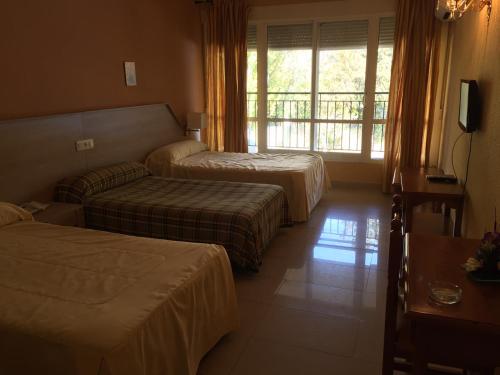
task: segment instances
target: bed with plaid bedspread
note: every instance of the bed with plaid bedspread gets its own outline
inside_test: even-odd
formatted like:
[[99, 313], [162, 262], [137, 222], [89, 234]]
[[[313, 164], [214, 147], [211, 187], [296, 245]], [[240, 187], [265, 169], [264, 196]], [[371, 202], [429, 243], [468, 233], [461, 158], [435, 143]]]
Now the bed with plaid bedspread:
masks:
[[242, 268], [257, 270], [262, 260], [263, 251], [282, 225], [290, 224], [286, 197], [282, 187], [274, 185], [198, 180], [188, 180], [147, 176], [100, 193], [85, 197], [83, 202], [87, 227], [95, 229], [121, 233], [131, 235], [192, 242], [198, 242], [219, 244], [224, 246], [233, 264]]

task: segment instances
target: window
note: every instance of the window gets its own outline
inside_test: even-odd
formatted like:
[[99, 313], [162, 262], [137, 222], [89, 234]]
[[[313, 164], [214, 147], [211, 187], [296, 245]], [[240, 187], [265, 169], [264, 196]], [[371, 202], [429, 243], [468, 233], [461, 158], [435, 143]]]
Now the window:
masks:
[[[323, 153], [326, 158], [354, 158], [361, 160], [382, 158], [384, 151], [384, 135], [391, 66], [394, 23], [393, 18], [374, 18], [367, 20], [312, 22], [282, 25], [262, 24], [249, 26], [248, 37], [248, 107], [249, 151], [259, 143], [261, 151], [274, 150], [317, 151]], [[370, 22], [377, 22], [379, 31], [378, 40], [378, 53], [369, 53], [370, 48], [375, 52], [377, 48], [375, 36], [369, 36]], [[259, 97], [263, 100], [260, 104], [262, 112], [258, 113]], [[263, 71], [257, 71], [258, 58]], [[258, 79], [265, 84], [257, 89]], [[261, 126], [263, 131], [256, 131]]]
[[381, 18], [379, 25], [379, 38], [377, 58], [377, 64], [376, 83], [374, 105], [373, 124], [371, 150], [371, 155], [372, 159], [382, 159], [384, 155], [385, 131], [385, 124], [387, 117], [388, 102], [391, 74], [391, 70], [393, 55], [393, 44], [395, 23], [394, 18]]
[[312, 24], [299, 25], [269, 26], [268, 30], [267, 79], [267, 146], [271, 149], [285, 149], [310, 150], [311, 108], [312, 42]]
[[257, 73], [257, 30], [255, 25], [249, 25], [247, 33], [247, 117], [248, 147], [248, 152], [258, 152], [258, 106], [257, 83], [258, 78]]
[[315, 146], [317, 151], [352, 153], [360, 154], [362, 150], [362, 131], [365, 94], [366, 68], [368, 33], [368, 21], [331, 22], [320, 24], [318, 77], [317, 110], [316, 118], [321, 121], [317, 123]]

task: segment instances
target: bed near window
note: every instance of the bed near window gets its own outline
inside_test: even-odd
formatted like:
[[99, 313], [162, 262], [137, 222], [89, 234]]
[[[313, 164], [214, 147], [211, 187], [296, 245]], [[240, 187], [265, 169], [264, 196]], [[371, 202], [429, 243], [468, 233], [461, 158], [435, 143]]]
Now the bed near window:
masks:
[[34, 222], [29, 214], [11, 205], [0, 204], [0, 374], [103, 375], [117, 375], [196, 374], [200, 359], [224, 335], [238, 326], [237, 305], [231, 269], [226, 253], [222, 246], [149, 239]]
[[259, 183], [281, 185], [285, 190], [289, 206], [290, 216], [293, 221], [300, 222], [308, 220], [312, 211], [330, 185], [323, 159], [320, 155], [309, 153], [256, 154], [246, 153], [223, 153], [207, 151], [206, 145], [192, 140], [173, 143], [162, 147], [152, 152], [146, 160], [146, 166], [156, 175], [167, 177], [227, 181]]
[[56, 189], [56, 199], [64, 202], [83, 203], [86, 225], [90, 228], [132, 235], [183, 241], [211, 243], [223, 245], [227, 250], [230, 260], [238, 267], [257, 270], [261, 263], [264, 250], [281, 226], [289, 223], [286, 196], [281, 186], [258, 184], [177, 179], [150, 176], [148, 171], [141, 163], [123, 163], [109, 167], [92, 171], [84, 175], [61, 182]]

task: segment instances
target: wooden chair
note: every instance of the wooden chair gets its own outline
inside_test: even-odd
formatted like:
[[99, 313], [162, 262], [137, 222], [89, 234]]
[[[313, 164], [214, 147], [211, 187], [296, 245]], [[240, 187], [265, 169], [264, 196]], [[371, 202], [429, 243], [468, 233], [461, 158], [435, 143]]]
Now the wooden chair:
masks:
[[[402, 200], [400, 195], [395, 194], [393, 198], [389, 253], [388, 277], [384, 339], [383, 362], [382, 375], [392, 375], [395, 370], [412, 373], [412, 359], [414, 351], [411, 339], [412, 328], [409, 321], [405, 319], [403, 315], [404, 281], [406, 276], [403, 262], [404, 256], [404, 235], [402, 225]], [[463, 368], [467, 367], [466, 363], [456, 363], [447, 358], [432, 358], [433, 363], [445, 364], [445, 366], [429, 364], [427, 374], [470, 374]], [[493, 375], [493, 369], [487, 368], [485, 369], [475, 369], [476, 373]]]
[[[384, 340], [383, 361], [383, 375], [392, 375], [394, 370], [407, 371], [411, 371], [411, 347], [410, 340], [406, 340], [410, 335], [403, 335], [401, 329], [405, 330], [409, 327], [403, 327], [402, 316], [401, 311], [398, 314], [398, 309], [402, 311], [400, 300], [400, 282], [404, 275], [402, 275], [402, 262], [404, 249], [401, 216], [402, 218], [401, 196], [396, 193], [393, 198], [391, 227], [389, 251], [388, 279], [386, 304]], [[395, 361], [395, 357], [402, 358], [407, 361], [399, 362]]]
[[[412, 358], [414, 350], [411, 340], [411, 326], [409, 321], [404, 318], [403, 311], [405, 268], [403, 263], [404, 255], [404, 235], [402, 223], [402, 197], [398, 194], [394, 194], [393, 199], [389, 253], [388, 278], [385, 323], [383, 359], [383, 375], [392, 375], [395, 370], [412, 373]], [[428, 374], [438, 374], [463, 373], [461, 369], [450, 368], [450, 371], [439, 371], [435, 369], [429, 369]]]

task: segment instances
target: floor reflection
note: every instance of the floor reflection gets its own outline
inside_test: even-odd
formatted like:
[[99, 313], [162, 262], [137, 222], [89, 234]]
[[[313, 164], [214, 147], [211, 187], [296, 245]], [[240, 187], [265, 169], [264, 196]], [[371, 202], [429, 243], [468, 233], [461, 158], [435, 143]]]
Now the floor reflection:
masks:
[[378, 258], [380, 222], [378, 218], [372, 217], [356, 220], [350, 220], [337, 217], [329, 217], [325, 220], [321, 234], [313, 250], [314, 259], [319, 260], [329, 261], [337, 263], [366, 267], [377, 263]]

